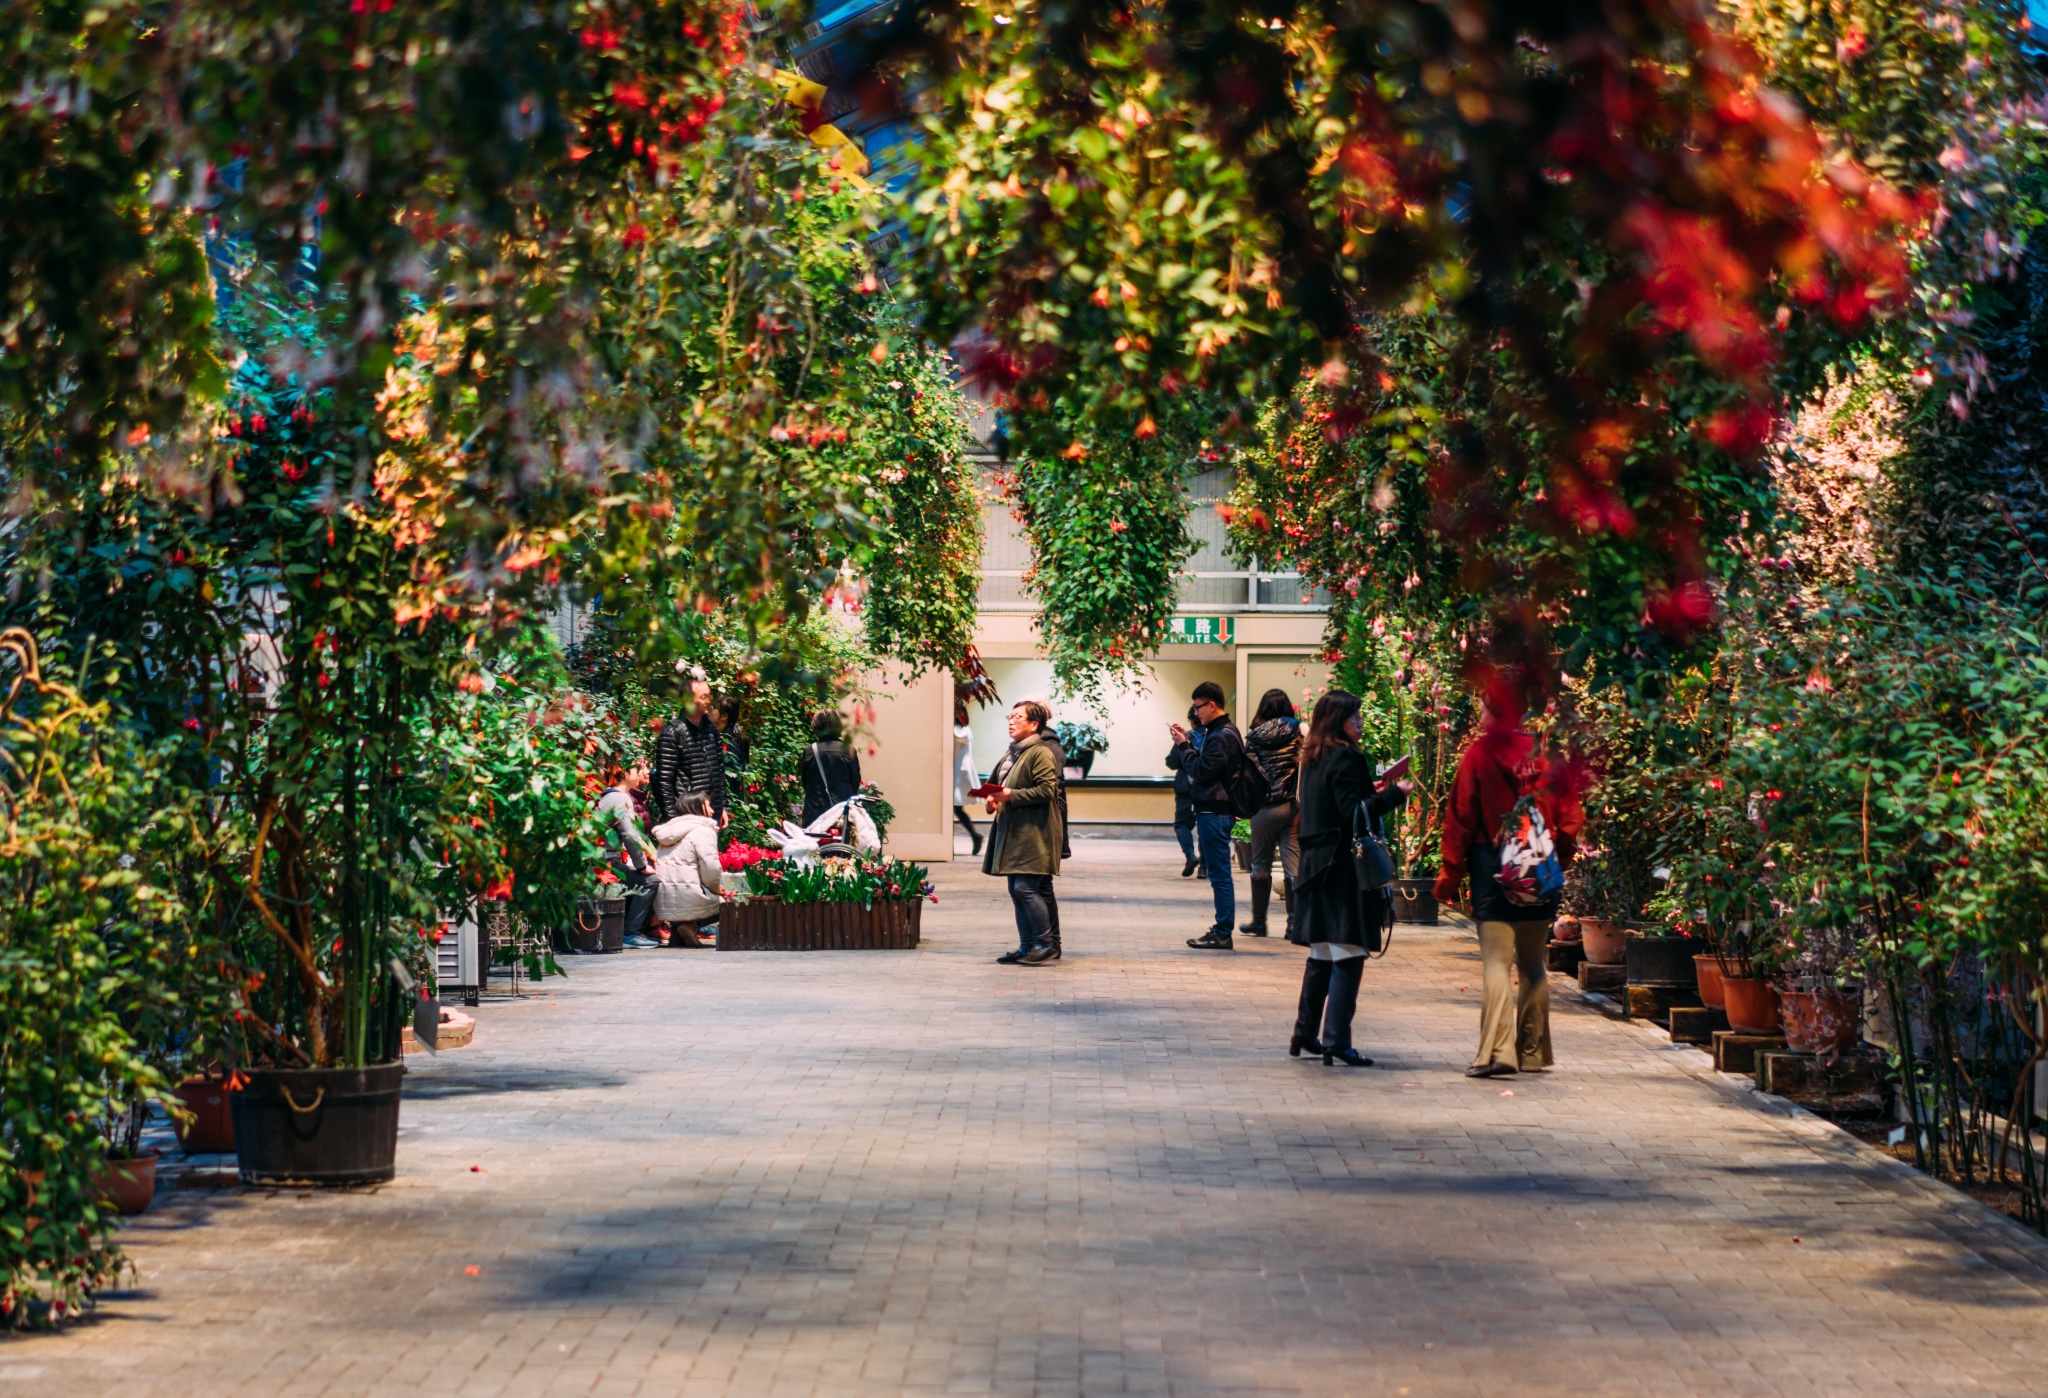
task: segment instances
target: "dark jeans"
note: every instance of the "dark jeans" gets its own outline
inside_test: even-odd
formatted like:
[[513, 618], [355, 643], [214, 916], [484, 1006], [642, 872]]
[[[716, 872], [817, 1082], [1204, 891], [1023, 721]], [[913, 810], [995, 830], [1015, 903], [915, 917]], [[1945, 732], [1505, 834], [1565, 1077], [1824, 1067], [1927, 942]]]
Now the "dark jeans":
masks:
[[650, 873], [616, 866], [623, 885], [627, 888], [624, 936], [646, 935], [654, 900], [656, 879]]
[[1195, 840], [1195, 826], [1196, 818], [1192, 802], [1184, 797], [1176, 797], [1174, 831], [1186, 861], [1198, 858]]
[[1212, 887], [1215, 912], [1214, 931], [1221, 936], [1230, 936], [1235, 926], [1235, 900], [1230, 841], [1234, 817], [1224, 813], [1198, 812], [1196, 816], [1196, 835], [1205, 875]]
[[1013, 902], [1019, 937], [1019, 950], [1026, 953], [1038, 948], [1051, 946], [1050, 938], [1054, 915], [1052, 876], [1048, 875], [1008, 875], [1008, 888]]
[[1310, 959], [1306, 964], [1295, 1032], [1302, 1039], [1317, 1037], [1329, 1050], [1352, 1048], [1351, 1029], [1366, 958], [1357, 957], [1338, 962]]

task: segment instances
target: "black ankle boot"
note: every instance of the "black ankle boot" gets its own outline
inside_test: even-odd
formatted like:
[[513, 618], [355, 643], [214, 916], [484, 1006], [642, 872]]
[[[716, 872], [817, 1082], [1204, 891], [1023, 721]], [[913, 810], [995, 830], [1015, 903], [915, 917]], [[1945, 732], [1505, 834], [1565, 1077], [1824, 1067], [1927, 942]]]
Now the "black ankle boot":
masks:
[[1262, 937], [1267, 936], [1267, 916], [1271, 898], [1272, 881], [1270, 876], [1251, 878], [1251, 920], [1238, 929], [1248, 935]]

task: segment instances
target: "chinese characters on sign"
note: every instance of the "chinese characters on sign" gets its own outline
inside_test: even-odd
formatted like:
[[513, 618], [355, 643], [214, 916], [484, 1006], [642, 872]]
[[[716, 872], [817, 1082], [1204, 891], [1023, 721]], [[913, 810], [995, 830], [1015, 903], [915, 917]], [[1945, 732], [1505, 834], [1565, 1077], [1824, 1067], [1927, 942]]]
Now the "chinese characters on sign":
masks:
[[1171, 642], [1185, 644], [1229, 645], [1233, 640], [1233, 618], [1226, 616], [1177, 616], [1170, 618], [1168, 638]]

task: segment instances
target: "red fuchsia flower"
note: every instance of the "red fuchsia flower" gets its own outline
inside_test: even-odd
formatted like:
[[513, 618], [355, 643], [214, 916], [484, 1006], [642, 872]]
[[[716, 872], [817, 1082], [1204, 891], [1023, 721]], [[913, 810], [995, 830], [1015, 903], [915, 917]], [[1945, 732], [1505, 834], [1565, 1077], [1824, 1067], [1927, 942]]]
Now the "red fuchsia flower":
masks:
[[1712, 778], [1707, 783], [1709, 789], [1717, 791], [1724, 789], [1724, 780], [1720, 778]]
[[483, 891], [483, 898], [488, 901], [500, 901], [509, 900], [513, 894], [513, 877], [509, 874], [491, 885]]
[[601, 885], [607, 885], [619, 882], [618, 877], [608, 868], [600, 867], [596, 872], [596, 882]]
[[1774, 801], [1782, 800], [1782, 792], [1777, 789], [1771, 789], [1766, 792], [1767, 799]]
[[1837, 59], [1844, 63], [1852, 62], [1861, 56], [1867, 49], [1867, 36], [1861, 28], [1851, 26], [1837, 42]]

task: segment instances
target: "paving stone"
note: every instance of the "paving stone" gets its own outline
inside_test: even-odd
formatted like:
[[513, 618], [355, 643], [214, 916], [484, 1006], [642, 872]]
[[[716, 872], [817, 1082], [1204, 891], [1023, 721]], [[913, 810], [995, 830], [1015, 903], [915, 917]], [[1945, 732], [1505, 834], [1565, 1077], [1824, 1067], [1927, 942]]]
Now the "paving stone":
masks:
[[1171, 844], [1082, 840], [1060, 888], [1067, 960], [1041, 969], [992, 965], [1015, 935], [1000, 881], [942, 865], [915, 952], [650, 951], [576, 960], [546, 995], [480, 1005], [476, 1043], [454, 1055], [410, 1058], [397, 1180], [374, 1191], [305, 1195], [263, 1190], [172, 1190], [123, 1234], [139, 1274], [87, 1327], [0, 1343], [0, 1397], [614, 1393], [639, 1395], [1158, 1394], [2040, 1394], [2048, 1371], [2048, 1245], [1973, 1203], [1715, 1074], [1702, 1055], [1595, 1012], [1557, 981], [1554, 1070], [1503, 1080], [1464, 1079], [1476, 1035], [1480, 968], [1469, 930], [1405, 926], [1367, 971], [1356, 1038], [1380, 1066], [1355, 1071], [1286, 1056], [1303, 953], [1277, 938], [1203, 955], [1181, 945], [1206, 924], [1206, 885], [1181, 880]]

